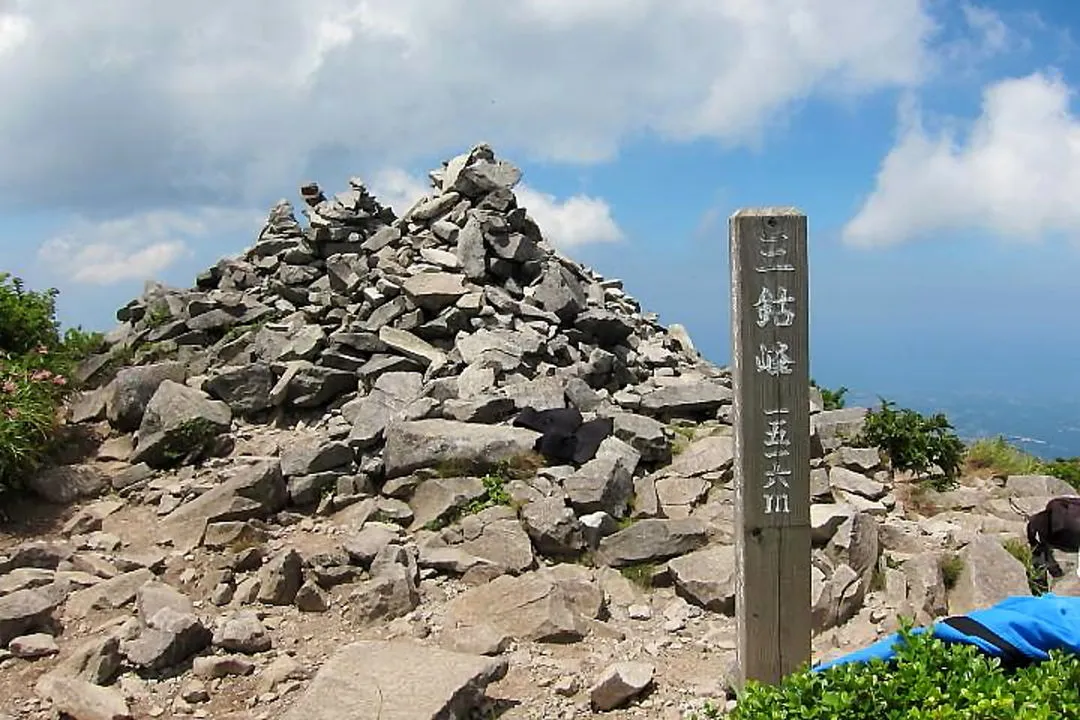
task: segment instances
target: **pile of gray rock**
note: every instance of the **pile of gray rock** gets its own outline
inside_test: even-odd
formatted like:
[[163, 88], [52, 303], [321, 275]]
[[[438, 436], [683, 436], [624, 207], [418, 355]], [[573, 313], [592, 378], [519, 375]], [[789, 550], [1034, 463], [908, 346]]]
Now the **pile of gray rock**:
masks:
[[[665, 718], [686, 708], [686, 695], [664, 659], [672, 652], [721, 683], [733, 649], [734, 576], [730, 373], [702, 359], [681, 327], [664, 327], [621, 288], [553, 250], [512, 191], [522, 172], [480, 144], [431, 173], [432, 192], [398, 219], [357, 181], [330, 199], [314, 183], [301, 187], [307, 228], [284, 199], [275, 206], [257, 240], [240, 258], [221, 260], [186, 291], [155, 286], [120, 310], [107, 350], [81, 370], [90, 387], [70, 404], [70, 421], [98, 437], [91, 453], [28, 480], [44, 500], [74, 504], [58, 537], [10, 544], [0, 565], [0, 643], [14, 662], [34, 665], [39, 699], [22, 701], [21, 712], [58, 710], [78, 719], [173, 715], [309, 718], [366, 717], [398, 707], [402, 718], [455, 717], [486, 702], [485, 690], [526, 676], [525, 717], [577, 717], [621, 707]], [[924, 621], [1028, 590], [1023, 567], [1001, 543], [1022, 537], [1023, 525], [1013, 506], [1072, 491], [1044, 478], [991, 479], [945, 494], [898, 485], [876, 448], [852, 447], [866, 409], [824, 410], [814, 393], [812, 413], [813, 615], [819, 653], [865, 642], [893, 629], [899, 611]], [[612, 421], [613, 431], [587, 463], [553, 466], [535, 452], [538, 433], [511, 423], [523, 409], [568, 408]], [[593, 660], [573, 667], [537, 661], [586, 642]]]

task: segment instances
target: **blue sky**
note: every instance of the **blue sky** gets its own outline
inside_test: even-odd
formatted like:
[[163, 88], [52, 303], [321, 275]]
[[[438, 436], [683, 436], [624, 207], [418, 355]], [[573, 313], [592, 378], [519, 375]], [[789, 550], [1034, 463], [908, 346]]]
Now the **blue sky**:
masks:
[[711, 359], [726, 364], [729, 347], [727, 217], [742, 206], [795, 205], [809, 215], [812, 373], [821, 384], [908, 398], [989, 391], [1043, 402], [1080, 395], [1080, 282], [1080, 122], [1074, 92], [1080, 81], [1080, 5], [1061, 1], [964, 3], [941, 0], [488, 0], [253, 0], [184, 2], [0, 0], [0, 268], [59, 290], [63, 321], [108, 330], [116, 308], [138, 294], [148, 277], [187, 288], [198, 271], [250, 244], [272, 202], [283, 196], [298, 202], [299, 183], [311, 179], [336, 192], [355, 174], [400, 211], [425, 191], [425, 171], [482, 140], [526, 171], [519, 197], [563, 251], [625, 285], [666, 322], [681, 322]]

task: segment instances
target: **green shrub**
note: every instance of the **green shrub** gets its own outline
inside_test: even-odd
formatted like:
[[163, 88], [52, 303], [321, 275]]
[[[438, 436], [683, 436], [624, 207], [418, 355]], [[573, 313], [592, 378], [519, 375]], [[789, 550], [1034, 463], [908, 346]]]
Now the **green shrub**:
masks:
[[724, 717], [716, 706], [708, 706], [698, 718], [742, 720], [1053, 720], [1080, 717], [1080, 658], [1054, 650], [1049, 660], [1012, 672], [1001, 667], [998, 660], [982, 653], [974, 645], [944, 642], [927, 633], [913, 634], [909, 625], [902, 626], [894, 664], [877, 661], [842, 664], [814, 674], [805, 668], [790, 675], [775, 687], [748, 681], [732, 714]]
[[1080, 489], [1080, 457], [1066, 458], [1058, 457], [1051, 461], [1046, 461], [1010, 443], [1002, 435], [994, 438], [986, 438], [975, 441], [967, 448], [965, 462], [970, 471], [988, 470], [999, 476], [1034, 474], [1050, 475], [1065, 481], [1074, 487]]
[[1035, 457], [1012, 445], [1002, 435], [994, 438], [979, 439], [968, 446], [966, 454], [966, 465], [970, 471], [988, 470], [999, 476], [1037, 473], [1041, 462]]
[[942, 580], [946, 590], [950, 590], [954, 588], [964, 568], [963, 558], [956, 554], [948, 554], [941, 557], [939, 561], [939, 567], [942, 576]]
[[844, 395], [849, 391], [847, 387], [842, 386], [835, 390], [831, 390], [818, 385], [812, 378], [810, 381], [811, 386], [819, 389], [821, 393], [823, 405], [823, 411], [843, 409], [845, 405]]
[[1036, 472], [1053, 476], [1065, 481], [1075, 488], [1080, 489], [1080, 458], [1075, 457], [1071, 458], [1057, 458], [1053, 461], [1040, 463]]
[[1049, 583], [1046, 570], [1037, 568], [1034, 559], [1031, 547], [1025, 542], [1016, 538], [1010, 538], [1002, 543], [1003, 547], [1015, 558], [1023, 564], [1026, 574], [1029, 587], [1032, 595], [1039, 596], [1048, 591]]
[[60, 343], [59, 325], [55, 319], [55, 304], [56, 290], [36, 291], [28, 290], [21, 279], [6, 273], [0, 273], [0, 350], [13, 356], [22, 356], [38, 348], [55, 349]]
[[72, 328], [61, 334], [55, 315], [56, 290], [38, 291], [28, 290], [20, 279], [0, 272], [0, 494], [19, 488], [26, 474], [38, 467], [47, 455], [60, 421], [60, 412], [63, 401], [73, 388], [72, 375], [78, 363], [89, 354], [100, 350], [104, 343], [101, 335]]
[[938, 490], [952, 486], [958, 476], [964, 456], [964, 446], [944, 414], [939, 413], [926, 417], [911, 409], [895, 409], [895, 403], [882, 399], [880, 408], [868, 412], [860, 439], [863, 444], [883, 449], [895, 470], [910, 471], [918, 475], [925, 475], [935, 465], [943, 472], [943, 477], [934, 479], [933, 483]]

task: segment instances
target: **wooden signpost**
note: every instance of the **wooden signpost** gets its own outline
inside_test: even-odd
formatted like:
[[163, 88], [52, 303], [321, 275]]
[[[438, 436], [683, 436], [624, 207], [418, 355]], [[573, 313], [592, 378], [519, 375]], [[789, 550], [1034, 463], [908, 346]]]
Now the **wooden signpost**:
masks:
[[737, 650], [740, 686], [749, 679], [774, 684], [811, 658], [810, 426], [809, 411], [807, 217], [795, 208], [741, 209], [729, 218], [730, 246], [735, 444]]

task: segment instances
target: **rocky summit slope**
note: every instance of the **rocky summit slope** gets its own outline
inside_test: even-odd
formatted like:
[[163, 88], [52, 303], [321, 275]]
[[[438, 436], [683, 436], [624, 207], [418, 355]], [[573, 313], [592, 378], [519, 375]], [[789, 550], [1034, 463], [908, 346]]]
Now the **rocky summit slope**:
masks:
[[[121, 309], [106, 352], [81, 369], [89, 388], [71, 402], [65, 462], [29, 480], [41, 503], [1, 539], [0, 573], [0, 711], [19, 718], [73, 717], [83, 720], [159, 717], [356, 719], [678, 717], [707, 698], [723, 696], [734, 655], [730, 374], [700, 358], [683, 329], [663, 327], [615, 282], [573, 263], [552, 248], [512, 192], [522, 173], [481, 144], [431, 173], [432, 192], [398, 219], [357, 181], [330, 199], [314, 183], [301, 187], [306, 228], [286, 200], [274, 206], [255, 243], [239, 257], [220, 261], [186, 291], [155, 286]], [[819, 658], [861, 645], [895, 628], [897, 612], [925, 621], [1029, 590], [1024, 568], [1001, 543], [1023, 537], [1022, 516], [1069, 488], [1048, 477], [980, 478], [948, 494], [924, 490], [889, 472], [876, 449], [848, 447], [866, 413], [860, 408], [822, 412], [817, 396], [812, 403], [815, 649]], [[515, 421], [526, 411], [571, 408], [606, 428], [597, 447], [536, 444], [549, 435]]]

